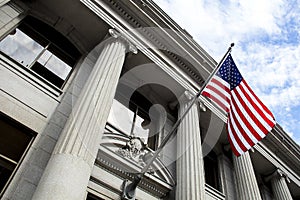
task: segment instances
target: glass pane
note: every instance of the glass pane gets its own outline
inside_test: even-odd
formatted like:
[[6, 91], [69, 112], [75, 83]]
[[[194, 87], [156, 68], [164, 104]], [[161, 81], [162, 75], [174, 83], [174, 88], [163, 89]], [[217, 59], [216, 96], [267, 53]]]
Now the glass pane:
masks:
[[36, 57], [43, 49], [43, 47], [28, 36], [24, 33], [18, 29], [16, 29], [16, 31], [12, 33], [5, 38], [0, 42], [0, 51], [1, 51], [23, 65], [27, 67], [28, 66], [33, 62]]
[[113, 103], [113, 104], [109, 114], [108, 121], [110, 124], [124, 132], [125, 134], [130, 135], [134, 114], [134, 113], [122, 104], [116, 100], [114, 98]]
[[9, 179], [15, 167], [16, 166], [14, 166], [6, 160], [0, 157], [0, 193], [4, 187], [6, 183]]
[[56, 56], [52, 53], [47, 50], [43, 53], [43, 54], [38, 60], [38, 62], [59, 77], [64, 80], [66, 79], [72, 68]]
[[25, 128], [17, 126], [15, 123], [1, 116], [0, 119], [0, 175], [0, 193], [6, 183], [16, 167], [18, 163], [24, 154], [25, 151], [32, 139], [32, 135], [24, 132]]
[[139, 116], [137, 114], [136, 119], [134, 130], [134, 134], [136, 137], [140, 137], [144, 142], [146, 145], [148, 142], [148, 137], [149, 129], [144, 129], [142, 124], [145, 120]]

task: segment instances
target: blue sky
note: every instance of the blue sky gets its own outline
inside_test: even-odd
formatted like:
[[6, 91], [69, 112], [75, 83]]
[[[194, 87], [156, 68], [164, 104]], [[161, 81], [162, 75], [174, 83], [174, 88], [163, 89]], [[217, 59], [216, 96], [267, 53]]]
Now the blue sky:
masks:
[[234, 59], [244, 78], [263, 102], [268, 106], [273, 113], [276, 120], [291, 137], [300, 145], [300, 33], [300, 0], [253, 0], [249, 1], [231, 0], [153, 0], [183, 28], [187, 30], [200, 45], [217, 61], [219, 61], [229, 46], [231, 42], [235, 43], [232, 53]]

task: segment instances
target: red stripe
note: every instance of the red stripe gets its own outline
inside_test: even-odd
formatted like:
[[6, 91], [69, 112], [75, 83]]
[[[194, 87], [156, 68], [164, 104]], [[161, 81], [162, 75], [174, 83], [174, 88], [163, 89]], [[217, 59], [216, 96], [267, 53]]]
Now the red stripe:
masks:
[[222, 88], [228, 93], [230, 93], [230, 91], [229, 87], [225, 85], [221, 82], [216, 79], [217, 78], [212, 78], [211, 82], [215, 83], [217, 85]]
[[[267, 134], [269, 132], [262, 124], [257, 118], [254, 114], [249, 108], [242, 98], [239, 93], [235, 88], [233, 91], [236, 95], [240, 103], [248, 115], [252, 120], [264, 134]], [[252, 126], [249, 124], [248, 122], [249, 126]]]
[[224, 111], [229, 112], [229, 108], [226, 106], [219, 100], [214, 96], [209, 93], [205, 91], [204, 92], [203, 90], [202, 95], [207, 97], [209, 98], [221, 107]]
[[254, 93], [247, 83], [247, 82], [243, 80], [244, 85], [245, 85], [253, 96], [257, 101], [258, 103], [259, 101], [259, 103], [265, 111], [266, 112], [271, 116], [272, 116], [273, 119], [275, 119], [272, 113], [261, 101]]
[[[245, 90], [241, 85], [239, 87], [244, 95], [248, 101], [259, 114], [270, 127], [273, 127], [274, 126], [274, 122], [268, 119], [264, 112], [258, 107], [254, 101]], [[250, 89], [252, 88], [248, 88], [249, 91], [253, 93], [254, 92]], [[259, 102], [259, 103], [265, 107], [262, 103], [263, 102]], [[243, 81], [244, 83], [245, 85], [245, 81]]]
[[235, 123], [239, 131], [242, 135], [246, 141], [247, 141], [250, 146], [254, 146], [255, 144], [245, 131], [242, 127], [235, 115], [232, 111], [232, 109], [230, 113], [231, 115], [229, 116], [232, 116], [233, 120]]
[[228, 121], [227, 123], [227, 127], [226, 125], [227, 131], [227, 137], [229, 141], [231, 148], [233, 152], [236, 156], [240, 156], [241, 155], [236, 149], [235, 145], [233, 143], [231, 138], [229, 134], [228, 127]]
[[[229, 103], [230, 101], [231, 100], [218, 89], [214, 87], [211, 85], [207, 85], [207, 87], [206, 88], [211, 90], [217, 94], [223, 99], [227, 102]], [[226, 92], [225, 89], [224, 91]]]
[[[249, 123], [248, 121], [243, 114], [237, 104], [234, 98], [231, 98], [232, 107], [233, 105], [236, 111], [238, 116], [235, 117], [239, 117], [243, 122], [248, 129], [258, 141], [262, 139], [261, 138], [260, 136], [256, 131]], [[234, 114], [233, 111], [232, 114]]]
[[242, 151], [246, 152], [244, 151], [247, 151], [247, 149], [241, 141], [241, 140], [238, 136], [235, 129], [233, 128], [231, 122], [230, 123], [230, 118], [228, 118], [228, 125], [230, 128], [234, 138], [235, 138], [236, 141], [239, 146], [242, 150]]

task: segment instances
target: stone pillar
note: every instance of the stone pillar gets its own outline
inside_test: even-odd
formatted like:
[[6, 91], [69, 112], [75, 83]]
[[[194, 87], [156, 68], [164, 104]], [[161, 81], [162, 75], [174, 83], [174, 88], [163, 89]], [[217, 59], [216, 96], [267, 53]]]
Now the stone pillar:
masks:
[[262, 199], [260, 193], [259, 189], [250, 157], [249, 152], [247, 152], [242, 155], [238, 157], [234, 155], [233, 156], [234, 169], [236, 177], [237, 183], [236, 183], [238, 190], [238, 199], [243, 200], [247, 200], [251, 199], [260, 200]]
[[1, 7], [10, 1], [11, 0], [0, 0], [0, 7]]
[[272, 176], [271, 181], [272, 190], [274, 195], [275, 200], [291, 200], [293, 199], [290, 192], [286, 181], [290, 181], [289, 180], [285, 174], [280, 170], [278, 170], [280, 169], [276, 170]]
[[80, 200], [84, 199], [91, 172], [96, 156], [106, 121], [108, 117], [125, 57], [129, 43], [113, 30], [109, 30], [113, 37], [107, 40], [99, 57], [96, 62], [92, 71], [81, 93], [63, 130], [54, 150], [33, 197], [34, 200]]
[[[197, 104], [194, 104], [181, 123], [178, 129], [177, 140], [177, 157], [176, 170], [177, 176], [176, 199], [181, 200], [187, 199], [192, 200], [205, 200], [205, 186], [204, 167], [204, 163], [202, 154], [201, 137], [200, 132], [199, 117], [199, 113], [197, 108]], [[186, 91], [183, 98], [180, 101], [179, 116], [185, 111], [188, 106], [190, 102], [191, 97]]]

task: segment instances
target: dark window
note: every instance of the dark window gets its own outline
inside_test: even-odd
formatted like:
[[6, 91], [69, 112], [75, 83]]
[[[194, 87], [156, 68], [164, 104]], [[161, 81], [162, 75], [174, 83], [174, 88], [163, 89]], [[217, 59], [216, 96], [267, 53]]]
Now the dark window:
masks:
[[2, 115], [0, 115], [0, 173], [0, 193], [2, 194], [4, 190], [12, 176], [22, 159], [26, 151], [34, 138], [32, 133], [27, 128], [22, 126]]
[[30, 69], [42, 77], [56, 86], [61, 88], [68, 77], [80, 55], [79, 51], [65, 37], [49, 26], [42, 22], [28, 15], [22, 22], [22, 23], [5, 38], [0, 43], [0, 51], [13, 59], [25, 67]]
[[205, 178], [206, 183], [216, 189], [220, 191], [219, 177], [218, 166], [217, 156], [213, 151], [209, 153], [204, 159]]
[[101, 198], [94, 195], [90, 193], [88, 193], [86, 200], [105, 200]]

